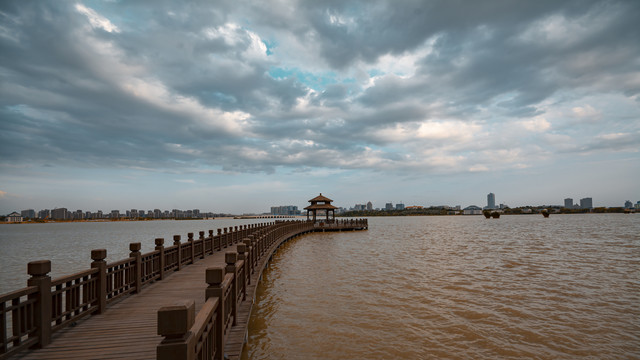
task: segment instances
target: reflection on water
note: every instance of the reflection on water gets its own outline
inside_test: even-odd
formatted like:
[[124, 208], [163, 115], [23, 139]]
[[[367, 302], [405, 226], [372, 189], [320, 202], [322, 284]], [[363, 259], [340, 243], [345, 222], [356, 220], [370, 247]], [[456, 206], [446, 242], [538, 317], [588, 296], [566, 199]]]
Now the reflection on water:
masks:
[[640, 358], [640, 215], [604, 215], [555, 215], [546, 220], [541, 216], [508, 216], [488, 220], [481, 216], [369, 218], [369, 231], [307, 235], [286, 244], [276, 254], [263, 276], [252, 315], [244, 359], [460, 359], [533, 358], [547, 359], [602, 358]]

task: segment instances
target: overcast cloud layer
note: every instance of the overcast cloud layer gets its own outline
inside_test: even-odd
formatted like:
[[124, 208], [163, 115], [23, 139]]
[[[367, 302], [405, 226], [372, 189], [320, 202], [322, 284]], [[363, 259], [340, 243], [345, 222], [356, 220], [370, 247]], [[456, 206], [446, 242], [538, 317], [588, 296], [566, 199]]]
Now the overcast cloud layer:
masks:
[[29, 208], [69, 207], [88, 210], [142, 208], [199, 208], [210, 211], [267, 211], [270, 205], [299, 204], [321, 192], [335, 198], [340, 207], [370, 201], [380, 208], [388, 201], [422, 205], [484, 205], [488, 191], [509, 205], [560, 204], [563, 197], [593, 197], [595, 205], [620, 206], [624, 200], [640, 201], [640, 1], [304, 1], [282, 0], [257, 2], [251, 1], [6, 1], [0, 2], [0, 213]]

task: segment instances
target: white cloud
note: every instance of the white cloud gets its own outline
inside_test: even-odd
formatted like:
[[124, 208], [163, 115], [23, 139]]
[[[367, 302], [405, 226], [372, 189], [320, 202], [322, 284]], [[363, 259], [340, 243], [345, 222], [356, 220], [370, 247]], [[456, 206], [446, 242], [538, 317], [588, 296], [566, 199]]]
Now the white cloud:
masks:
[[76, 4], [75, 7], [76, 10], [87, 17], [90, 23], [93, 28], [99, 28], [104, 30], [108, 32], [112, 32], [119, 33], [120, 29], [116, 25], [112, 24], [110, 20], [99, 14], [94, 10], [85, 6], [82, 4]]
[[551, 123], [544, 118], [542, 117], [536, 117], [534, 118], [529, 120], [525, 120], [520, 122], [521, 126], [525, 128], [526, 130], [534, 132], [543, 132], [550, 129], [551, 127]]

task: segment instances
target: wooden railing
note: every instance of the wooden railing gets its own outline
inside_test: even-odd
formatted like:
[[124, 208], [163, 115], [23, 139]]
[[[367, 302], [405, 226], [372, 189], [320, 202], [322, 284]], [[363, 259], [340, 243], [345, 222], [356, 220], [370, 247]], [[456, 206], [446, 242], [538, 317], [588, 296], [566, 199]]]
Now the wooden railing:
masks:
[[52, 265], [48, 259], [28, 263], [28, 273], [31, 277], [26, 288], [0, 295], [0, 359], [4, 359], [19, 351], [33, 347], [44, 347], [51, 342], [51, 334], [74, 323], [85, 316], [104, 312], [108, 305], [128, 295], [140, 292], [142, 288], [155, 281], [162, 280], [170, 273], [195, 262], [197, 260], [231, 245], [241, 239], [269, 227], [273, 227], [276, 223], [263, 223], [224, 228], [218, 230], [217, 235], [210, 229], [208, 238], [204, 236], [205, 232], [201, 230], [199, 239], [193, 239], [193, 234], [189, 233], [187, 242], [181, 243], [179, 235], [174, 236], [174, 245], [164, 248], [164, 238], [155, 239], [155, 250], [144, 254], [140, 253], [141, 243], [130, 243], [130, 257], [106, 264], [107, 253], [105, 249], [91, 250], [91, 269], [51, 280], [49, 274]]
[[[122, 298], [139, 292], [154, 281], [161, 281], [169, 274], [236, 243], [238, 253], [225, 254], [227, 264], [219, 278], [207, 279], [211, 289], [221, 289], [215, 296], [219, 302], [212, 301], [201, 311], [192, 326], [197, 326], [194, 349], [208, 353], [222, 354], [223, 343], [211, 343], [210, 339], [226, 334], [236, 319], [237, 305], [246, 297], [246, 286], [260, 259], [277, 239], [294, 234], [316, 230], [316, 224], [308, 221], [278, 221], [217, 229], [217, 235], [210, 229], [206, 238], [204, 231], [200, 231], [198, 240], [193, 238], [193, 233], [188, 233], [188, 240], [183, 243], [179, 235], [174, 236], [174, 245], [164, 248], [164, 238], [155, 239], [155, 250], [144, 254], [140, 253], [141, 243], [131, 243], [129, 258], [109, 263], [105, 261], [108, 252], [104, 249], [91, 250], [91, 269], [51, 280], [51, 263], [48, 259], [28, 263], [28, 273], [31, 277], [27, 282], [27, 287], [8, 293], [0, 295], [0, 360], [4, 359], [24, 349], [44, 347], [50, 343], [52, 333], [64, 328], [89, 315], [104, 313], [109, 305]], [[338, 227], [367, 227], [366, 220], [359, 220], [355, 223], [347, 221], [333, 222]], [[169, 342], [175, 340], [172, 333], [165, 335]], [[216, 292], [208, 289], [207, 297]], [[223, 310], [216, 316], [218, 307]], [[210, 280], [221, 280], [218, 284]], [[219, 331], [213, 328], [221, 325]]]
[[[194, 317], [194, 300], [189, 300], [172, 306], [164, 307], [158, 310], [158, 334], [165, 337], [157, 348], [157, 360], [180, 359], [210, 359], [223, 360], [225, 343], [231, 327], [237, 325], [238, 305], [246, 299], [246, 290], [252, 274], [257, 270], [258, 260], [270, 255], [273, 245], [303, 233], [324, 229], [325, 225], [304, 221], [287, 221], [263, 228], [242, 239], [242, 243], [237, 245], [236, 252], [225, 252], [226, 267], [211, 267], [206, 270], [205, 278], [208, 285], [205, 294], [207, 300], [201, 310]], [[327, 229], [367, 229], [368, 224], [366, 219], [333, 221]], [[239, 240], [234, 238], [234, 243]]]

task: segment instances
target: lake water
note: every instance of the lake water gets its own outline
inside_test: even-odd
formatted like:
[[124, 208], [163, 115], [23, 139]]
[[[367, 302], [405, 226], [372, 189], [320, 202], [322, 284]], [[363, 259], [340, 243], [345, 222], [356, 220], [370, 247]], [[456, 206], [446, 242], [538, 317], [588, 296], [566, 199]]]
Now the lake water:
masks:
[[282, 246], [264, 274], [253, 310], [245, 359], [597, 359], [640, 359], [640, 215], [587, 215], [509, 216], [488, 220], [480, 216], [370, 218], [368, 231], [305, 235]]
[[[581, 215], [511, 216], [488, 220], [481, 216], [369, 218], [369, 231], [315, 234], [303, 236], [282, 246], [264, 274], [253, 310], [245, 359], [574, 359], [640, 359], [640, 215]], [[186, 233], [266, 221], [218, 219], [206, 221], [178, 221], [63, 223], [0, 226], [0, 294], [23, 287], [27, 281], [26, 265], [29, 260], [52, 259], [52, 278], [90, 268], [90, 249], [107, 248], [109, 262], [128, 257], [130, 242], [142, 242], [143, 252], [152, 251], [155, 237], [165, 237], [165, 245], [171, 245], [174, 233], [186, 237]]]

